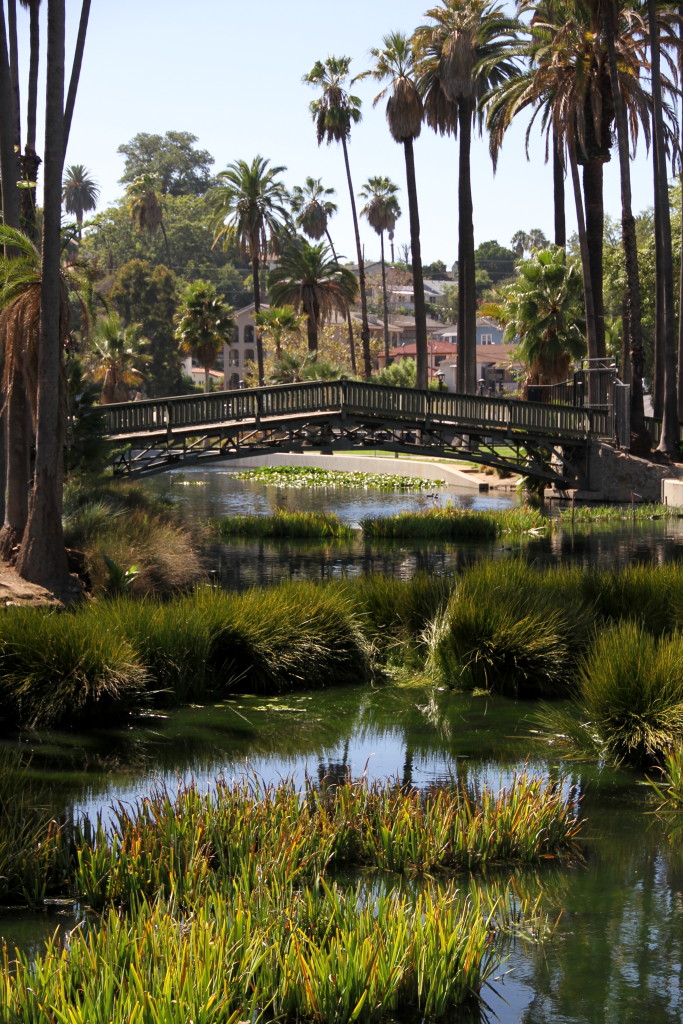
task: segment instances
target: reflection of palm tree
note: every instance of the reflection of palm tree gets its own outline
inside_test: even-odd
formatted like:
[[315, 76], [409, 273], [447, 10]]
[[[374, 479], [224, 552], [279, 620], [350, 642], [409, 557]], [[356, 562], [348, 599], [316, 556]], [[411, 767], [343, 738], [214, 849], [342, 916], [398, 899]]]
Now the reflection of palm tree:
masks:
[[[257, 155], [250, 164], [243, 160], [235, 161], [217, 175], [217, 186], [213, 191], [210, 199], [214, 216], [215, 238], [214, 245], [222, 238], [227, 245], [235, 243], [240, 253], [251, 260], [255, 313], [260, 312], [260, 269], [288, 218], [286, 207], [287, 195], [284, 185], [277, 177], [287, 168], [281, 166], [269, 167], [269, 160]], [[264, 383], [263, 347], [260, 334], [257, 330], [256, 341], [259, 385]]]
[[303, 239], [292, 238], [280, 259], [278, 266], [270, 276], [270, 292], [276, 305], [289, 304], [303, 311], [307, 318], [308, 347], [311, 354], [317, 351], [319, 326], [329, 320], [334, 310], [344, 315], [355, 298], [357, 290], [356, 278], [348, 268], [342, 267], [331, 257], [325, 244], [312, 245]]
[[400, 207], [395, 194], [399, 188], [386, 176], [377, 176], [369, 179], [361, 190], [361, 195], [366, 201], [366, 205], [361, 211], [361, 216], [365, 216], [371, 226], [380, 237], [382, 285], [383, 293], [383, 321], [384, 333], [385, 365], [389, 365], [390, 358], [389, 349], [388, 310], [387, 298], [384, 235], [384, 231], [393, 231], [396, 221], [400, 215]]
[[341, 143], [343, 152], [350, 199], [356, 244], [358, 267], [358, 279], [361, 308], [361, 336], [365, 377], [371, 377], [370, 337], [367, 307], [365, 273], [355, 200], [348, 155], [347, 141], [350, 136], [351, 125], [361, 121], [360, 100], [347, 92], [344, 86], [349, 73], [350, 57], [328, 57], [325, 62], [318, 61], [304, 79], [308, 84], [320, 86], [323, 95], [309, 105], [316, 124], [317, 139], [319, 146], [324, 139], [328, 144], [334, 141]]
[[95, 209], [99, 198], [99, 188], [97, 184], [83, 165], [74, 164], [66, 168], [63, 184], [62, 195], [65, 210], [75, 216], [78, 224], [78, 237], [81, 238], [83, 220], [84, 214]]
[[[395, 141], [403, 144], [406, 167], [406, 176], [410, 229], [416, 340], [417, 388], [427, 389], [428, 380], [426, 317], [420, 239], [420, 230], [413, 146], [413, 142], [420, 134], [423, 115], [423, 105], [414, 79], [415, 63], [412, 46], [405, 35], [396, 32], [383, 37], [384, 49], [372, 49], [371, 53], [376, 62], [374, 69], [358, 77], [369, 75], [379, 81], [391, 80], [392, 93], [387, 103], [386, 114], [390, 132]], [[375, 104], [386, 96], [386, 88], [375, 98]]]

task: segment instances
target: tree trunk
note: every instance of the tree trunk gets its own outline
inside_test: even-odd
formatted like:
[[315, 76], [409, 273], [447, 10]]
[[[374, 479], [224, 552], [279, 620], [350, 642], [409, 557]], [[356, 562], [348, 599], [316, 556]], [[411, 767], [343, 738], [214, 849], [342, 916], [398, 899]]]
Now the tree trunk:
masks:
[[[679, 311], [678, 334], [678, 413], [679, 423], [683, 418], [683, 216], [682, 214], [680, 229], [680, 262], [679, 285]], [[678, 60], [679, 82], [683, 79], [683, 22], [679, 28], [679, 37]], [[679, 177], [680, 190], [683, 197], [683, 160], [681, 160], [681, 167]], [[683, 124], [683, 108], [681, 114]]]
[[[3, 480], [5, 494], [3, 526], [0, 532], [0, 557], [7, 557], [15, 544], [21, 540], [28, 516], [29, 464], [30, 443], [27, 434], [26, 396], [23, 376], [17, 367], [6, 367], [10, 382], [4, 405], [5, 476]], [[8, 54], [4, 8], [0, 4], [0, 109], [9, 112], [9, 116], [0, 119], [0, 175], [2, 183], [3, 206], [2, 211], [4, 224], [15, 228], [19, 227], [18, 163], [15, 148], [12, 83]]]
[[605, 26], [613, 101], [615, 113], [620, 173], [622, 216], [622, 243], [624, 254], [626, 277], [626, 297], [624, 323], [628, 330], [627, 346], [629, 355], [631, 394], [631, 432], [633, 436], [632, 447], [639, 452], [649, 447], [649, 439], [645, 430], [642, 381], [643, 354], [641, 300], [635, 220], [632, 211], [631, 183], [627, 116], [619, 85], [618, 69], [614, 41], [614, 28], [617, 21], [617, 13], [613, 2], [606, 11]]
[[587, 345], [589, 353], [595, 350], [595, 315], [592, 286], [586, 235], [586, 230], [581, 189], [574, 145], [570, 144], [568, 148], [569, 163], [577, 215], [577, 226], [581, 257], [586, 323]]
[[[82, 5], [76, 44], [64, 114], [64, 159], [66, 154], [81, 69], [90, 10], [91, 0], [83, 0]], [[164, 234], [168, 254], [168, 243]]]
[[[253, 255], [257, 250], [258, 243], [252, 240], [252, 273], [254, 297], [254, 311], [257, 315], [260, 311], [260, 292], [259, 261], [258, 254]], [[257, 357], [257, 367], [259, 386], [264, 386], [264, 363], [263, 346], [261, 334], [257, 327], [255, 327], [255, 337]]]
[[383, 299], [383, 327], [385, 366], [388, 366], [390, 361], [390, 349], [388, 319], [388, 309], [386, 279], [384, 238], [383, 230], [380, 234], [381, 260], [382, 283]]
[[460, 100], [458, 104], [459, 138], [459, 184], [458, 195], [459, 217], [458, 262], [459, 287], [458, 294], [458, 390], [473, 395], [476, 391], [476, 294], [471, 169], [470, 165], [471, 151], [472, 108], [470, 100]]
[[370, 379], [372, 372], [370, 349], [370, 336], [367, 309], [366, 284], [365, 277], [363, 253], [361, 245], [357, 213], [350, 169], [346, 140], [341, 138], [351, 205], [357, 253], [359, 288], [361, 307], [361, 338], [365, 379]]
[[553, 129], [553, 183], [554, 205], [554, 241], [556, 246], [566, 247], [565, 189], [565, 182], [564, 178], [565, 172], [562, 141]]
[[593, 298], [595, 321], [595, 334], [593, 351], [589, 343], [588, 358], [604, 358], [606, 353], [605, 344], [604, 306], [603, 291], [603, 247], [604, 225], [603, 176], [603, 161], [598, 159], [587, 160], [583, 167], [583, 187], [585, 203], [585, 227], [589, 269]]
[[39, 0], [31, 0], [30, 13], [30, 50], [28, 88], [28, 96], [26, 122], [26, 152], [35, 153], [36, 143], [36, 133], [38, 90], [39, 57], [40, 51]]
[[20, 152], [21, 140], [20, 88], [19, 81], [18, 54], [16, 12], [16, 0], [8, 0], [7, 27], [9, 42], [9, 56], [13, 103], [13, 116], [15, 128], [15, 141], [16, 153]]
[[60, 311], [61, 301], [60, 263], [61, 255], [61, 190], [64, 150], [63, 118], [65, 17], [64, 0], [48, 0], [44, 209], [41, 278], [41, 319], [38, 374], [36, 454], [33, 490], [31, 496], [29, 516], [16, 568], [22, 577], [58, 593], [67, 594], [70, 583], [62, 528], [63, 435], [64, 419], [60, 407], [61, 350]]
[[410, 229], [416, 344], [416, 388], [425, 390], [428, 385], [428, 362], [426, 316], [421, 251], [419, 214], [414, 160], [413, 139], [405, 139], [404, 146]]
[[[357, 371], [356, 364], [355, 346], [354, 339], [352, 319], [350, 309], [347, 309], [346, 316], [347, 322], [350, 359], [352, 373], [355, 375]], [[328, 228], [326, 226], [325, 233], [335, 262], [339, 262], [331, 236]]]
[[676, 371], [676, 341], [674, 325], [674, 307], [673, 262], [671, 240], [670, 209], [669, 205], [660, 64], [660, 46], [655, 0], [648, 0], [648, 16], [650, 35], [651, 86], [653, 107], [653, 134], [656, 157], [655, 164], [655, 204], [659, 213], [656, 237], [656, 273], [662, 284], [662, 347], [664, 355], [664, 384], [662, 428], [658, 450], [669, 455], [679, 455], [679, 428]]

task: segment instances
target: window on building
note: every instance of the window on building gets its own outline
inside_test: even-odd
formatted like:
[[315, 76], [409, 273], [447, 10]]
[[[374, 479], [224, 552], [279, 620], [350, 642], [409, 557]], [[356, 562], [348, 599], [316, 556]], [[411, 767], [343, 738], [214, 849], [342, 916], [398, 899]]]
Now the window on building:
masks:
[[254, 329], [253, 325], [247, 325], [244, 330], [244, 340], [245, 344], [254, 345]]
[[229, 389], [238, 389], [239, 385], [239, 374], [235, 373], [231, 373], [229, 380]]
[[493, 344], [493, 334], [486, 333], [481, 335], [480, 344], [484, 345], [488, 345]]
[[254, 349], [245, 349], [244, 356], [245, 363], [249, 361], [254, 361]]
[[230, 350], [229, 357], [229, 366], [234, 367], [239, 366], [239, 352], [235, 350]]

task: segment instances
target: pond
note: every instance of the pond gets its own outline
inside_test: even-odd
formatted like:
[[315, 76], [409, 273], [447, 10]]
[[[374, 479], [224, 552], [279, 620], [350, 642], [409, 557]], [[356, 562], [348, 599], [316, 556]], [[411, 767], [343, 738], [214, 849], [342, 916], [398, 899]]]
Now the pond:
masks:
[[[231, 778], [250, 772], [265, 780], [365, 774], [372, 778], [397, 778], [420, 786], [437, 781], [506, 783], [515, 769], [526, 762], [530, 771], [567, 776], [580, 794], [586, 856], [585, 864], [513, 873], [519, 891], [544, 894], [544, 908], [557, 923], [553, 936], [541, 944], [520, 942], [513, 947], [484, 999], [502, 1024], [555, 1024], [561, 1022], [680, 1022], [683, 1005], [680, 977], [683, 948], [683, 859], [679, 846], [671, 845], [657, 819], [648, 790], [634, 774], [563, 763], [537, 733], [536, 706], [504, 700], [413, 687], [322, 691], [268, 699], [240, 695], [219, 705], [184, 709], [138, 723], [134, 729], [87, 735], [53, 733], [22, 740], [33, 750], [32, 775], [48, 784], [57, 807], [94, 815], [115, 800], [132, 801], [159, 783], [175, 789], [180, 778], [193, 777], [201, 787], [210, 787], [218, 774]], [[75, 920], [54, 909], [44, 915], [5, 914], [0, 920], [0, 933], [9, 941], [34, 946], [42, 934], [73, 926]]]

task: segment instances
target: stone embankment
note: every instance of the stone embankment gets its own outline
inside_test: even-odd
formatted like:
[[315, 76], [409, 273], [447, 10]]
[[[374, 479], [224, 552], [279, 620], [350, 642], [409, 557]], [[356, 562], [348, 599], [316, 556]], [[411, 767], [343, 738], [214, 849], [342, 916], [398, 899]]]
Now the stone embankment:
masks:
[[[603, 503], [637, 501], [655, 502], [667, 501], [671, 504], [683, 504], [683, 466], [670, 464], [632, 455], [603, 442], [593, 442], [589, 451], [587, 470], [588, 488], [558, 493], [564, 497], [573, 498], [577, 501], [591, 501]], [[673, 489], [678, 485], [676, 502], [673, 499]], [[553, 490], [545, 492], [557, 498], [558, 492]]]

